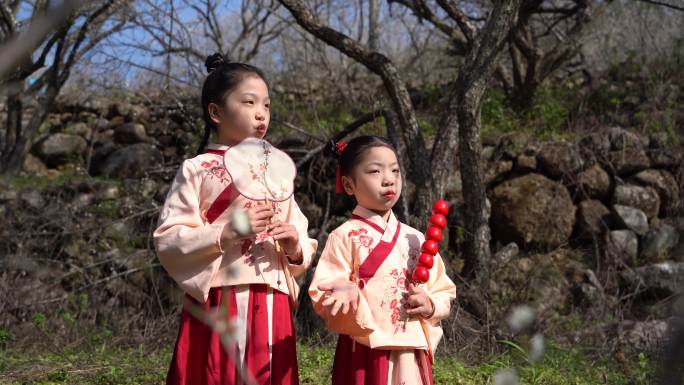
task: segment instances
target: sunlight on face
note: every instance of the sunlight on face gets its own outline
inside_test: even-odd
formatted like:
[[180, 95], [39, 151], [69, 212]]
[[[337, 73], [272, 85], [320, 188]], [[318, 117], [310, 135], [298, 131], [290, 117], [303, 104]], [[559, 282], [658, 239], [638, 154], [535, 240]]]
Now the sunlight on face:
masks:
[[343, 177], [344, 190], [350, 195], [354, 195], [359, 205], [379, 213], [384, 213], [390, 210], [397, 202], [401, 193], [402, 185], [402, 177], [396, 154], [392, 149], [382, 146], [370, 148], [361, 156], [360, 160], [355, 166], [350, 177]]
[[218, 126], [218, 138], [220, 143], [233, 145], [249, 137], [263, 138], [267, 131], [270, 120], [270, 99], [267, 85], [259, 76], [249, 75], [242, 80], [239, 85], [226, 96], [224, 105], [220, 109], [220, 119], [216, 122]]

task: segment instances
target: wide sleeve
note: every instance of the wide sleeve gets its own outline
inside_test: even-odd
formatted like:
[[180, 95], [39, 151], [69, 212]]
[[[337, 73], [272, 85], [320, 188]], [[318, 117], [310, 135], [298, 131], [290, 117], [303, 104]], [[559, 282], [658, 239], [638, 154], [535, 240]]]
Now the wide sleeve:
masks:
[[426, 286], [426, 292], [434, 304], [435, 312], [429, 320], [434, 324], [446, 318], [450, 315], [451, 302], [456, 298], [456, 286], [446, 273], [445, 265], [441, 256], [437, 253], [435, 260], [435, 266], [430, 272], [431, 277]]
[[364, 336], [370, 334], [375, 328], [372, 319], [372, 313], [364, 292], [354, 282], [354, 287], [358, 292], [357, 310], [349, 309], [348, 313], [343, 315], [341, 311], [334, 316], [330, 312], [330, 308], [321, 304], [327, 297], [328, 293], [317, 289], [321, 283], [350, 282], [350, 276], [352, 271], [351, 256], [353, 251], [340, 236], [334, 232], [329, 235], [319, 260], [311, 283], [309, 287], [309, 292], [315, 312], [324, 319], [329, 329], [335, 332], [352, 336]]
[[301, 262], [294, 264], [290, 263], [289, 266], [290, 271], [295, 278], [302, 277], [310, 265], [316, 252], [318, 244], [318, 241], [309, 237], [308, 232], [308, 220], [300, 209], [293, 196], [289, 200], [288, 214], [287, 215], [286, 222], [294, 226], [298, 233], [299, 241], [303, 257]]
[[200, 214], [199, 200], [200, 176], [191, 160], [185, 160], [179, 170], [172, 184], [161, 212], [157, 227], [153, 234], [156, 251], [162, 265], [184, 291], [199, 301], [204, 302], [208, 295], [211, 279], [218, 268], [223, 250], [221, 243], [221, 236], [225, 223], [205, 223]]

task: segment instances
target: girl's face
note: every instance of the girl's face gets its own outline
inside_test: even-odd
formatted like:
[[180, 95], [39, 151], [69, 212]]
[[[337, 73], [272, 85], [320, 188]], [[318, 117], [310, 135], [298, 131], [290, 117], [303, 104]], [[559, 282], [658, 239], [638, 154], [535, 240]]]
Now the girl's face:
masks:
[[396, 154], [392, 149], [382, 146], [368, 148], [360, 158], [360, 161], [355, 165], [350, 176], [343, 176], [342, 181], [345, 192], [350, 195], [354, 195], [359, 205], [373, 211], [380, 213], [387, 213], [396, 203], [401, 193], [402, 185], [402, 178]]
[[226, 97], [222, 107], [212, 102], [208, 105], [209, 116], [218, 128], [217, 132], [219, 143], [234, 145], [249, 137], [263, 138], [267, 131], [270, 120], [270, 102], [267, 84], [257, 75], [247, 75]]

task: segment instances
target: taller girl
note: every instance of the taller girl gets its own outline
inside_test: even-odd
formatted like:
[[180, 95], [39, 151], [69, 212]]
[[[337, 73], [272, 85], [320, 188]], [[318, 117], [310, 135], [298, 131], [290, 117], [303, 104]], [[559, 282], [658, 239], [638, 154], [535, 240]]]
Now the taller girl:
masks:
[[[294, 329], [285, 276], [274, 247], [274, 241], [278, 240], [289, 262], [288, 269], [296, 277], [302, 274], [310, 263], [318, 243], [307, 235], [308, 222], [293, 198], [280, 202], [253, 201], [239, 194], [223, 164], [223, 154], [230, 147], [250, 137], [263, 138], [268, 128], [270, 118], [268, 85], [262, 72], [253, 66], [239, 63], [227, 63], [219, 53], [209, 57], [205, 63], [209, 73], [202, 88], [202, 104], [206, 129], [199, 156], [184, 161], [177, 174], [166, 199], [154, 237], [156, 249], [161, 263], [186, 294], [179, 333], [166, 384], [236, 384], [240, 382], [238, 372], [244, 368], [260, 384], [298, 384]], [[188, 306], [209, 310], [224, 305], [225, 317], [231, 317], [237, 322], [236, 348], [228, 354], [221, 344], [220, 335], [189, 313]], [[237, 209], [245, 209], [252, 229], [247, 235], [238, 235], [231, 223], [232, 212]], [[216, 135], [216, 143], [207, 145], [212, 130]], [[244, 367], [240, 369], [231, 357], [237, 357]]]

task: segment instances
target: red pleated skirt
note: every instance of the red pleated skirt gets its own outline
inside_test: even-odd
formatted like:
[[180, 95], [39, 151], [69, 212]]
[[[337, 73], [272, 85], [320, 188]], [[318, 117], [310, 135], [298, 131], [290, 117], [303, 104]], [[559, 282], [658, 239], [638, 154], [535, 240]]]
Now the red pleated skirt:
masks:
[[[250, 286], [247, 320], [247, 334], [244, 357], [246, 370], [254, 381], [261, 385], [299, 385], [296, 355], [296, 342], [288, 295], [273, 289], [272, 340], [271, 353], [272, 359], [269, 359], [267, 285], [255, 284]], [[218, 334], [203, 322], [197, 319], [184, 308], [181, 315], [180, 329], [167, 378], [167, 385], [242, 385], [235, 363], [222, 345]], [[187, 300], [203, 308], [206, 312], [222, 304], [222, 297], [228, 294], [229, 298], [223, 298], [223, 305], [228, 307], [226, 317], [237, 317], [237, 312], [235, 287], [211, 288], [207, 302], [202, 304], [188, 296]], [[234, 347], [233, 356], [237, 358], [237, 347]]]
[[[332, 385], [387, 385], [389, 378], [389, 363], [391, 350], [372, 349], [364, 345], [354, 342], [352, 338], [347, 335], [340, 335], [337, 344], [333, 367], [333, 372]], [[425, 359], [426, 355], [421, 355], [416, 350], [416, 361], [421, 369], [421, 373], [428, 373], [422, 376], [423, 385], [432, 385], [433, 381], [431, 371], [431, 366], [429, 360]]]

